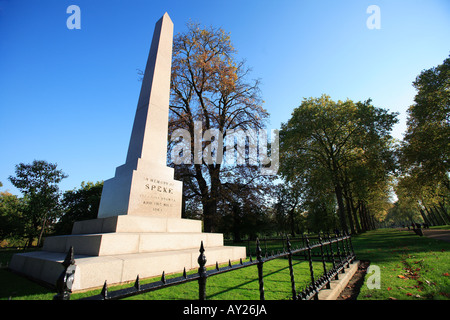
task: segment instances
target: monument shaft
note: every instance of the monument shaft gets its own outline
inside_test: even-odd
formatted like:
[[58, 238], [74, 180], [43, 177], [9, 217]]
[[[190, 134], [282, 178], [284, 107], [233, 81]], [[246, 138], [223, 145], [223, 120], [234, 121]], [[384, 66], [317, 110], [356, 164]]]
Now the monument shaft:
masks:
[[155, 29], [142, 84], [133, 126], [126, 162], [134, 161], [139, 158], [146, 159], [152, 159], [153, 162], [166, 167], [167, 140], [168, 128], [168, 117], [170, 93], [170, 85], [173, 31], [173, 24], [167, 13], [156, 23]]
[[173, 33], [173, 24], [167, 12], [156, 24], [142, 84], [125, 164], [116, 169], [115, 177], [105, 181], [102, 194], [98, 217], [102, 218], [120, 215], [133, 215], [181, 218], [182, 183], [173, 179], [173, 169], [166, 166], [167, 150], [168, 123]]

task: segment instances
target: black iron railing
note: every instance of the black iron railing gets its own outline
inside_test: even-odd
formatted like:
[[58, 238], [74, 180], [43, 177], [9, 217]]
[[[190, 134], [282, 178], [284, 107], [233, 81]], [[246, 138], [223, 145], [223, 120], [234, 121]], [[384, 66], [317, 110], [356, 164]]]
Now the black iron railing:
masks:
[[[264, 257], [259, 239], [256, 240], [256, 261], [249, 255], [249, 261], [244, 262], [240, 260], [238, 264], [229, 263], [227, 267], [220, 267], [216, 261], [216, 269], [206, 270], [206, 261], [205, 250], [202, 241], [200, 247], [198, 261], [199, 267], [197, 273], [188, 275], [184, 269], [182, 276], [176, 278], [166, 279], [164, 271], [160, 281], [141, 285], [138, 275], [133, 286], [127, 288], [109, 292], [106, 280], [100, 294], [79, 300], [116, 300], [192, 281], [198, 281], [199, 289], [199, 300], [206, 300], [206, 293], [207, 279], [212, 276], [256, 265], [258, 270], [258, 276], [260, 300], [265, 300], [263, 263], [280, 258], [288, 258], [293, 300], [305, 300], [318, 299], [318, 294], [321, 289], [330, 287], [330, 282], [334, 279], [338, 279], [340, 273], [344, 273], [346, 268], [354, 261], [355, 257], [350, 235], [344, 234], [342, 235], [335, 234], [332, 238], [329, 234], [318, 235], [316, 238], [302, 237], [302, 242], [305, 246], [293, 248], [289, 239], [285, 239], [285, 246], [282, 252], [273, 253], [269, 255], [266, 250]], [[56, 286], [58, 294], [53, 299], [58, 300], [69, 300], [74, 278], [74, 269], [73, 248], [71, 248], [63, 264], [64, 270], [58, 279]], [[293, 257], [300, 254], [309, 261], [311, 283], [297, 294], [293, 266]], [[322, 261], [323, 273], [319, 278], [314, 275], [313, 261]], [[331, 268], [327, 269], [327, 262], [332, 264]]]

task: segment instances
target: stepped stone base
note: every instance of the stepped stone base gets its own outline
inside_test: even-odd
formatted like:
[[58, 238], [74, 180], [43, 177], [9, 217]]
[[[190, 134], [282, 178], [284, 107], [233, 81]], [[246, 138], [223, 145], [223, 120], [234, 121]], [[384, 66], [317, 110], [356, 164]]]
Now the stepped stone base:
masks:
[[118, 216], [78, 222], [74, 224], [72, 235], [50, 237], [45, 240], [43, 250], [39, 251], [14, 255], [9, 266], [11, 270], [48, 283], [54, 285], [63, 268], [61, 264], [71, 246], [74, 248], [76, 269], [73, 287], [73, 292], [102, 286], [106, 279], [109, 284], [116, 284], [135, 280], [137, 276], [144, 278], [161, 275], [163, 271], [167, 273], [182, 272], [184, 268], [188, 270], [198, 268], [198, 261], [200, 244], [203, 240], [207, 265], [212, 265], [246, 258], [246, 247], [223, 246], [223, 234], [201, 233], [201, 221], [171, 218], [146, 217], [134, 216]]

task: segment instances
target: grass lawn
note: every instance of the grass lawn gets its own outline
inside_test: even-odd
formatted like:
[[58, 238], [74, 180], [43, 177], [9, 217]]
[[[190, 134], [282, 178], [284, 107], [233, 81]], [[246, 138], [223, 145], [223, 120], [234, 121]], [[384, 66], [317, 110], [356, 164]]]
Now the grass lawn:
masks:
[[[380, 273], [380, 289], [368, 289], [367, 283], [371, 275], [366, 275], [365, 283], [361, 289], [358, 300], [387, 300], [391, 299], [406, 300], [415, 300], [450, 299], [450, 243], [418, 236], [412, 232], [389, 229], [380, 229], [353, 237], [353, 245], [358, 260], [370, 260], [371, 264], [379, 267]], [[207, 278], [207, 300], [259, 300], [257, 269], [255, 265], [238, 271], [234, 271]], [[0, 299], [35, 300], [52, 300], [54, 292], [4, 269], [0, 269]], [[264, 280], [265, 296], [267, 300], [286, 300], [291, 299], [291, 285], [287, 259], [275, 259], [264, 264]], [[139, 300], [179, 300], [198, 299], [198, 283], [194, 281], [189, 283], [152, 292], [129, 298]], [[294, 269], [296, 285], [298, 293], [310, 281], [309, 264], [300, 257], [294, 263]], [[72, 294], [72, 300], [100, 293], [100, 289], [87, 292]], [[316, 276], [320, 276], [322, 272], [322, 263], [314, 263], [314, 271]], [[5, 260], [5, 255], [9, 256], [13, 253], [0, 251], [0, 261]], [[132, 285], [132, 284], [108, 288], [110, 291]], [[147, 279], [144, 283], [159, 280], [159, 276], [154, 279]]]
[[[207, 300], [259, 300], [259, 287], [257, 266], [252, 266], [236, 271], [231, 271], [227, 273], [209, 277], [208, 276], [206, 290]], [[288, 264], [288, 259], [275, 259], [264, 264], [264, 280], [265, 296], [266, 300], [287, 300], [292, 298], [292, 292]], [[127, 298], [129, 300], [198, 300], [198, 284], [196, 280], [188, 283], [151, 292]], [[302, 259], [293, 262], [294, 275], [299, 288], [304, 287], [310, 282], [309, 268], [309, 264]], [[314, 272], [320, 276], [322, 273], [322, 263], [314, 263]], [[74, 299], [82, 295], [73, 294]]]
[[[206, 291], [208, 300], [259, 300], [259, 287], [257, 266], [252, 266], [236, 271], [232, 271], [212, 277], [208, 277]], [[5, 269], [0, 269], [0, 300], [6, 300], [10, 298], [14, 300], [51, 300], [56, 293]], [[264, 277], [265, 299], [270, 300], [290, 300], [292, 296], [290, 277], [287, 259], [281, 258], [264, 263]], [[198, 300], [198, 284], [196, 280], [188, 283], [151, 292], [128, 298], [130, 300]], [[301, 256], [293, 261], [294, 274], [297, 288], [303, 288], [310, 282], [309, 265]], [[72, 294], [72, 300], [99, 294], [101, 289]], [[322, 263], [314, 262], [314, 272], [317, 277], [323, 274]], [[110, 291], [132, 286], [131, 284], [108, 287]], [[160, 277], [141, 281], [142, 284], [160, 280]], [[176, 274], [165, 277], [168, 278], [181, 276], [181, 274]]]
[[359, 260], [369, 260], [372, 266], [378, 266], [380, 271], [380, 289], [374, 288], [369, 290], [367, 283], [374, 272], [366, 275], [365, 282], [361, 289], [358, 300], [387, 300], [391, 299], [406, 300], [450, 300], [450, 243], [419, 236], [412, 232], [389, 229], [380, 229], [359, 235], [353, 238], [354, 249]]

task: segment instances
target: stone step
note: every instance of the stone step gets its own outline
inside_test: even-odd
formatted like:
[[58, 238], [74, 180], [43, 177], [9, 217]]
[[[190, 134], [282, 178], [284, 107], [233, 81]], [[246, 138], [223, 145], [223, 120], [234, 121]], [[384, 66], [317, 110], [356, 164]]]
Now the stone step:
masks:
[[223, 234], [209, 233], [103, 233], [101, 234], [68, 235], [49, 237], [45, 239], [43, 249], [44, 251], [55, 252], [67, 252], [72, 245], [78, 254], [98, 256], [139, 253], [199, 248], [202, 240], [205, 246], [216, 247], [223, 246]]
[[201, 232], [202, 226], [202, 222], [199, 220], [158, 217], [150, 217], [123, 215], [113, 217], [94, 219], [75, 222], [72, 230], [72, 234], [83, 234], [106, 233], [117, 232], [121, 233], [126, 232], [194, 232], [196, 233]]
[[[134, 281], [138, 275], [142, 279], [161, 275], [163, 271], [167, 274], [183, 271], [183, 267], [189, 270], [198, 268], [199, 247], [195, 249], [173, 250], [161, 252], [127, 254], [108, 256], [94, 256], [80, 255], [74, 248], [76, 269], [72, 291], [76, 291], [99, 287], [106, 281], [110, 285]], [[61, 264], [67, 253], [60, 252], [38, 251], [14, 255], [9, 266], [11, 270], [54, 285], [63, 268]], [[206, 266], [214, 266], [217, 260], [219, 264], [246, 258], [246, 248], [230, 246], [210, 247], [205, 245], [205, 254], [207, 261]]]

